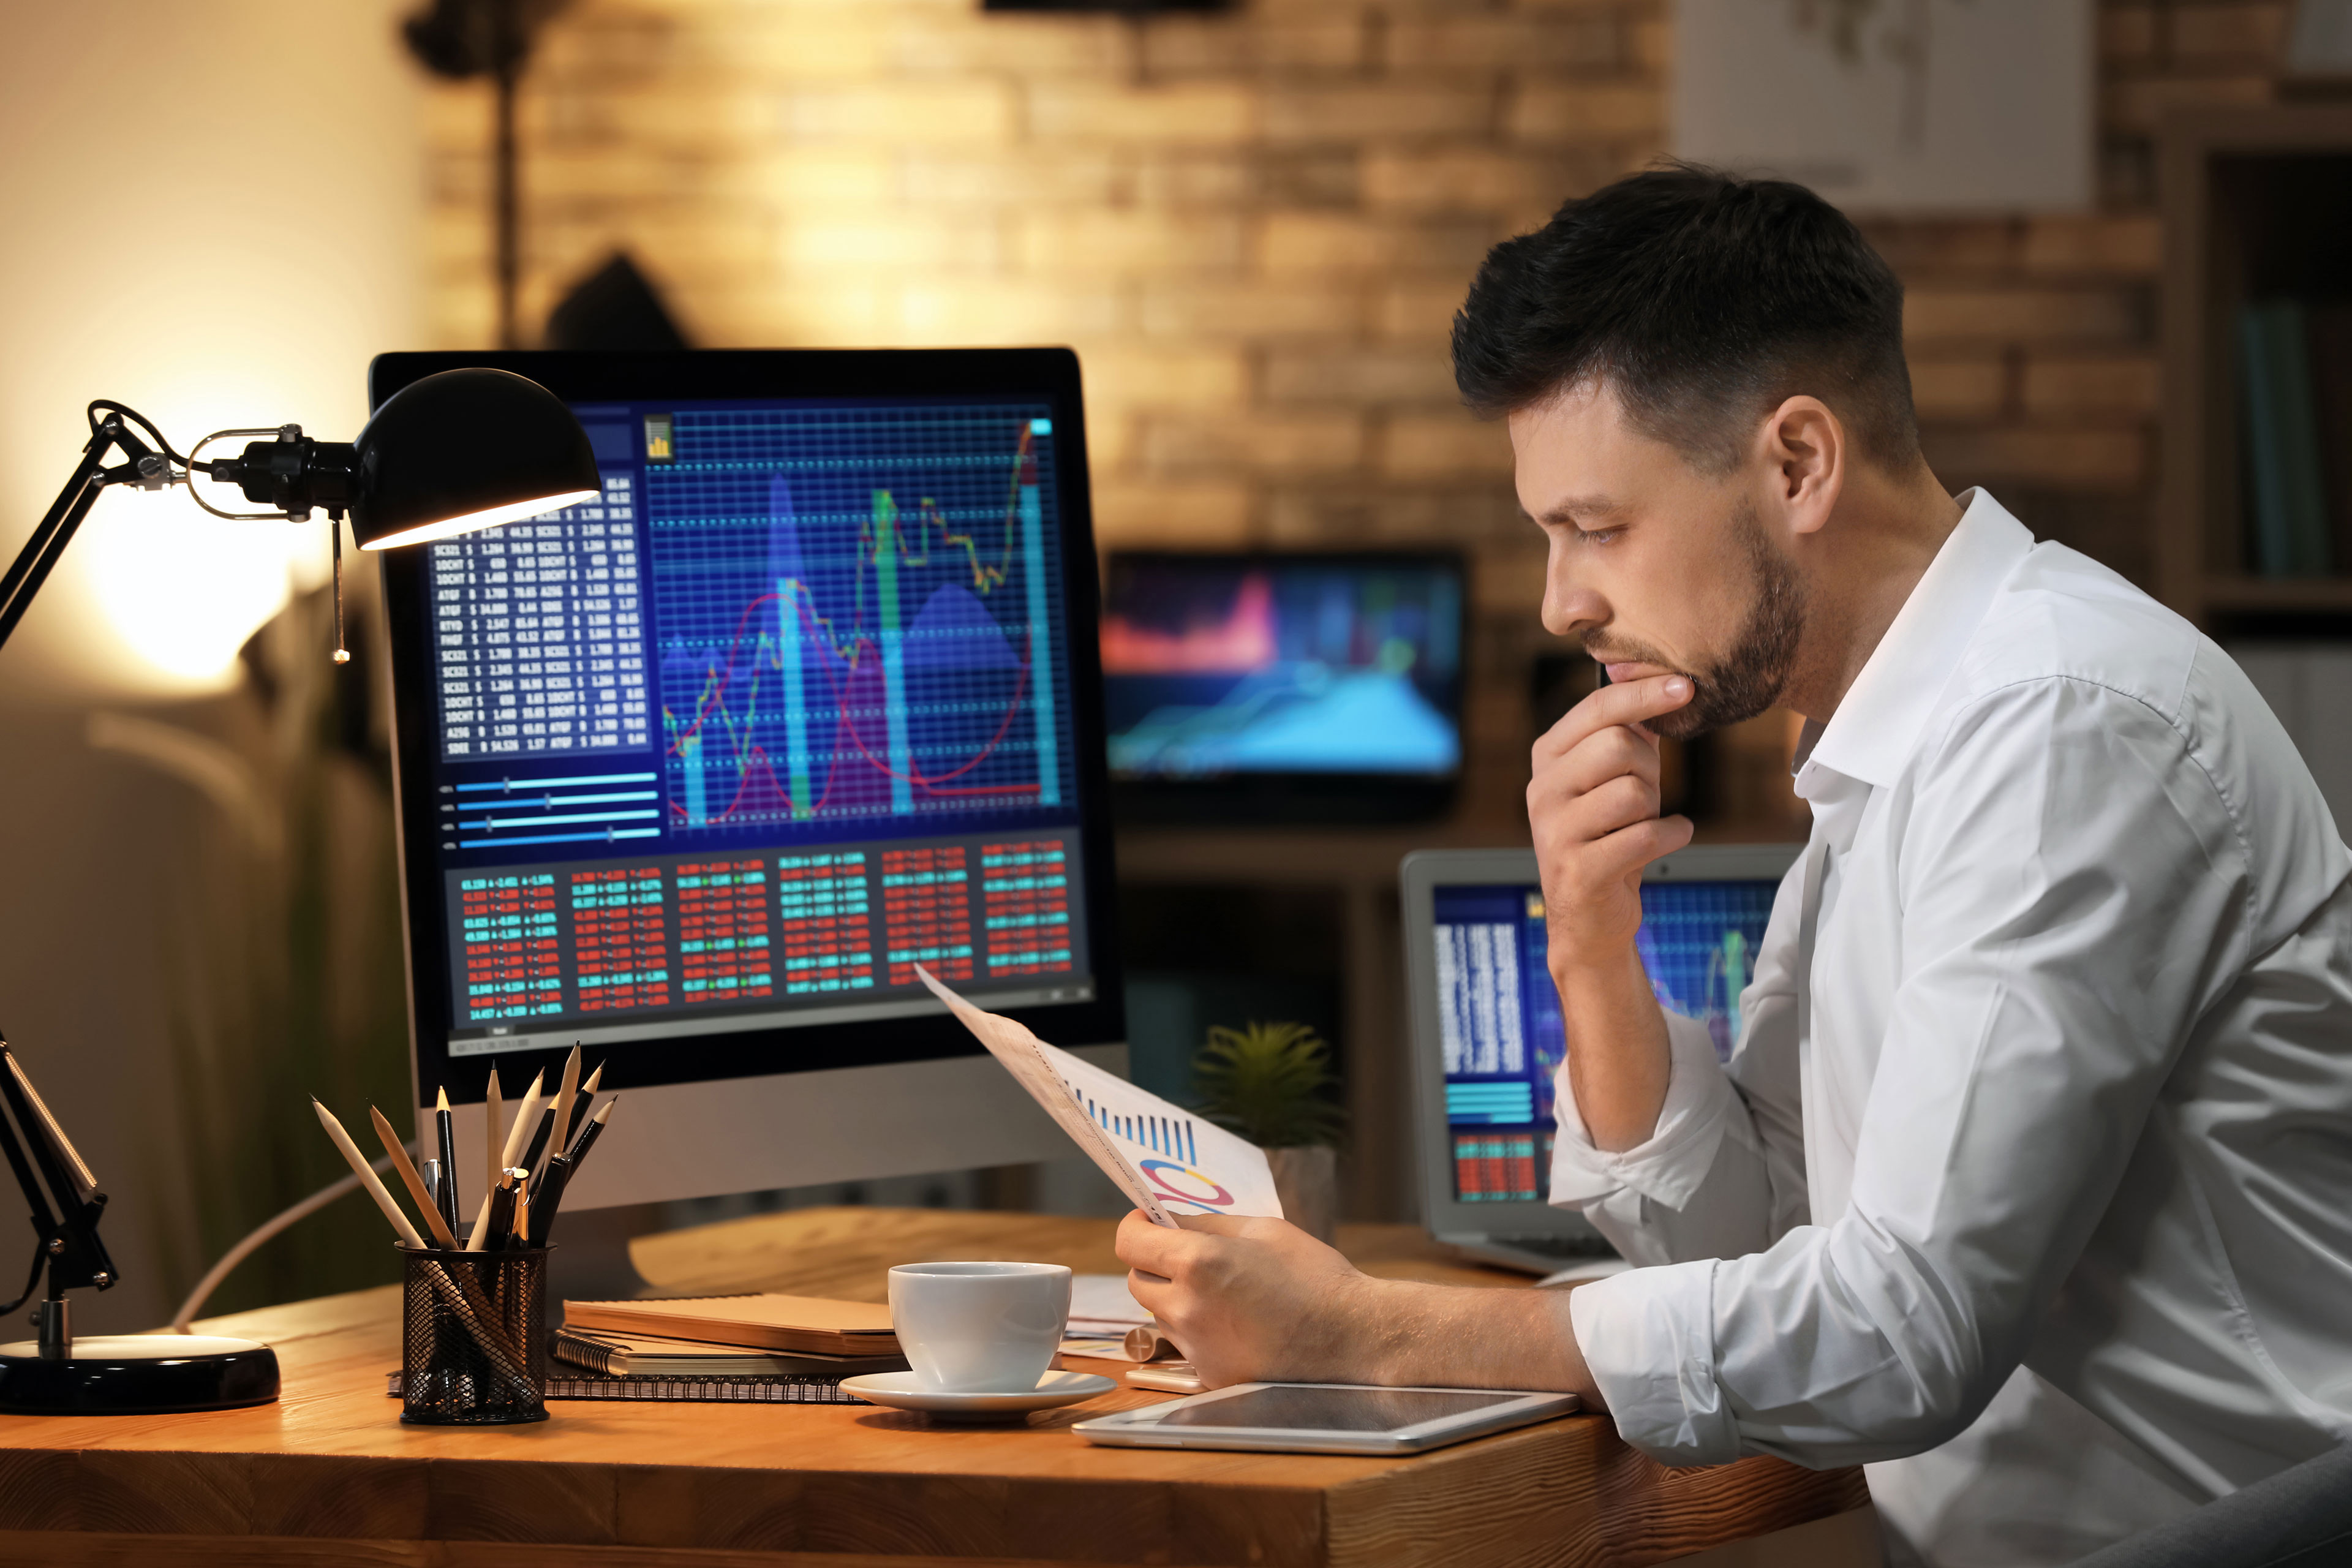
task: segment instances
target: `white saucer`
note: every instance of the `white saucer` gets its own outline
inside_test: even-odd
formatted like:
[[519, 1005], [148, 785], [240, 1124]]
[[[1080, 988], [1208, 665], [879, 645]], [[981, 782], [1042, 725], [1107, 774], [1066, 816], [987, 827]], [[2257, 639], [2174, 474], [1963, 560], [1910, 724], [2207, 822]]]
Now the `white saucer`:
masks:
[[1034, 1389], [1022, 1391], [950, 1392], [929, 1387], [911, 1371], [859, 1375], [843, 1379], [840, 1386], [846, 1392], [879, 1405], [953, 1418], [972, 1419], [999, 1419], [1067, 1405], [1115, 1390], [1119, 1385], [1108, 1377], [1066, 1371], [1048, 1371]]

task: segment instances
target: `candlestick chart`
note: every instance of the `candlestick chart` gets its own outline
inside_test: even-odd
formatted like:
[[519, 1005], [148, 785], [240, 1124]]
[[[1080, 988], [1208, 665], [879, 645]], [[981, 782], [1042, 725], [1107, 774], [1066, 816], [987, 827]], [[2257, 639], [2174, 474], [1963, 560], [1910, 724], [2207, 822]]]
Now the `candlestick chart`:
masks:
[[890, 823], [895, 829], [997, 820], [1062, 805], [1075, 793], [1066, 722], [1066, 630], [1054, 574], [1059, 559], [1046, 412], [1000, 405], [677, 413], [674, 462], [648, 468], [667, 826], [674, 839], [805, 825], [816, 838]]

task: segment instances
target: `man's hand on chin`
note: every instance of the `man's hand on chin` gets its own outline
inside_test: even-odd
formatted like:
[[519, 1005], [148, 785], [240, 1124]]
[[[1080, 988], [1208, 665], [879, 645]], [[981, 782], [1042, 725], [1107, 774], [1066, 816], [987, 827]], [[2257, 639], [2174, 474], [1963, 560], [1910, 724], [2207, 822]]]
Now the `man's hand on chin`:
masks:
[[1356, 1270], [1339, 1252], [1284, 1220], [1180, 1215], [1178, 1231], [1156, 1226], [1139, 1210], [1123, 1220], [1117, 1237], [1117, 1254], [1130, 1266], [1129, 1290], [1186, 1353], [1208, 1386], [1258, 1381], [1380, 1382], [1362, 1304], [1381, 1285]]

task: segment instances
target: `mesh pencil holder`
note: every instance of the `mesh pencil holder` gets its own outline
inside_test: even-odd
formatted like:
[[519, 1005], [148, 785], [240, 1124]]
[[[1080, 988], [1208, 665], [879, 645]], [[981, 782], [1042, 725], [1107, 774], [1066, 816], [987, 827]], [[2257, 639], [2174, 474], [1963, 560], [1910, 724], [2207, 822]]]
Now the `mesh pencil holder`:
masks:
[[546, 1247], [476, 1254], [404, 1247], [403, 1422], [436, 1425], [498, 1425], [547, 1420]]

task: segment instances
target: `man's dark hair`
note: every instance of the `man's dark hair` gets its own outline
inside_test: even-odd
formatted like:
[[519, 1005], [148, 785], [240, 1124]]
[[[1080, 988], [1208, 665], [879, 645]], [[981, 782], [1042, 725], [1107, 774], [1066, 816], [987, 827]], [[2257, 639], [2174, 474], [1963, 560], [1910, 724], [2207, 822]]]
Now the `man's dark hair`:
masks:
[[1671, 165], [1639, 174], [1564, 205], [1542, 229], [1501, 243], [1488, 254], [1454, 324], [1452, 341], [1456, 383], [1471, 409], [1489, 417], [1528, 406], [1592, 381], [1612, 387], [1637, 429], [1675, 447], [1705, 471], [1722, 473], [1737, 462], [1754, 422], [1791, 395], [1814, 395], [1835, 410], [1866, 454], [1886, 468], [1907, 467], [1919, 449], [1901, 333], [1903, 288], [1892, 270], [1845, 216], [1802, 185], [1743, 178], [1693, 165]]

